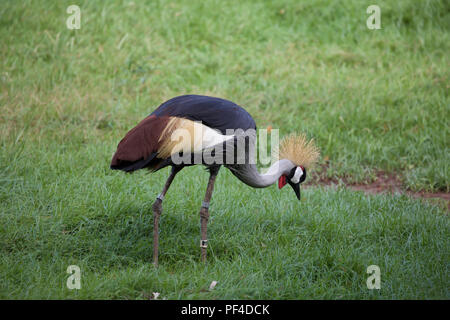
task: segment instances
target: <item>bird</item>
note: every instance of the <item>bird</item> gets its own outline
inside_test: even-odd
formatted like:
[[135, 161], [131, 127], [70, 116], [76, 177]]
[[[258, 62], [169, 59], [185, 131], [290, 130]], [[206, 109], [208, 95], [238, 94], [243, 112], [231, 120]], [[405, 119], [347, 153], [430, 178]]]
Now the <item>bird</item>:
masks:
[[253, 118], [244, 108], [233, 102], [221, 98], [192, 94], [175, 97], [163, 103], [128, 132], [119, 143], [111, 161], [110, 168], [114, 170], [120, 170], [130, 173], [144, 168], [154, 172], [166, 167], [171, 167], [170, 173], [161, 192], [152, 205], [153, 217], [153, 264], [158, 267], [159, 235], [159, 220], [162, 213], [162, 204], [167, 192], [175, 177], [184, 167], [199, 164], [204, 165], [209, 172], [209, 180], [200, 210], [201, 234], [200, 244], [202, 261], [206, 262], [208, 242], [207, 235], [207, 224], [210, 216], [209, 209], [214, 186], [219, 169], [223, 166], [230, 170], [232, 174], [245, 184], [255, 188], [265, 188], [278, 182], [279, 190], [289, 183], [299, 201], [301, 199], [300, 186], [306, 179], [307, 170], [316, 163], [321, 153], [314, 143], [314, 139], [308, 140], [305, 134], [293, 133], [284, 138], [279, 146], [275, 146], [276, 159], [264, 174], [259, 172], [255, 161], [256, 139], [256, 124]]

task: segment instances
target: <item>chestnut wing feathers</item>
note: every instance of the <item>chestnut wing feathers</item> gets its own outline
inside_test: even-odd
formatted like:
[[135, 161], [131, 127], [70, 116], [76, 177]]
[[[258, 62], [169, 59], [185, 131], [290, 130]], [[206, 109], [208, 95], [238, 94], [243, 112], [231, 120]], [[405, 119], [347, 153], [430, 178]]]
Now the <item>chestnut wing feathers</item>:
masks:
[[129, 131], [119, 143], [116, 151], [112, 159], [110, 167], [112, 169], [118, 169], [129, 172], [146, 167], [155, 157], [160, 143], [158, 139], [171, 118], [167, 117], [164, 117], [148, 116], [135, 127]]

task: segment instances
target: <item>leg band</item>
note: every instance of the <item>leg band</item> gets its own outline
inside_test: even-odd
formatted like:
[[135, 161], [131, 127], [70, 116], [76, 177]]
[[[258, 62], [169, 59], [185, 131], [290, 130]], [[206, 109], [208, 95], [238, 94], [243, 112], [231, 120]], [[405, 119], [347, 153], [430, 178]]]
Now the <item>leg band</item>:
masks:
[[203, 200], [202, 205], [202, 207], [206, 209], [210, 208], [209, 207], [209, 202], [204, 202]]

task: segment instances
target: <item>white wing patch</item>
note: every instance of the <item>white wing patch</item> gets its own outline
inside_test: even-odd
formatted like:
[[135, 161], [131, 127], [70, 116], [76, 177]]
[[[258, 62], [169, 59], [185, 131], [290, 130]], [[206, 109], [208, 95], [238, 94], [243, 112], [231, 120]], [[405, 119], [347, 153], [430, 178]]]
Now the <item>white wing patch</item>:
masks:
[[172, 155], [180, 152], [195, 153], [222, 143], [227, 140], [232, 139], [235, 135], [223, 135], [218, 131], [207, 126], [201, 123], [186, 119], [173, 117], [168, 124], [161, 135], [160, 140], [164, 139], [158, 151], [158, 156], [161, 158], [166, 158]]
[[207, 126], [203, 125], [199, 123], [196, 123], [196, 125], [201, 125], [201, 129], [199, 130], [202, 134], [202, 141], [201, 145], [195, 145], [194, 150], [195, 151], [199, 151], [202, 149], [208, 148], [221, 143], [234, 137], [233, 135], [222, 135], [220, 132], [213, 129]]
[[300, 179], [301, 178], [303, 174], [303, 170], [299, 167], [297, 167], [293, 177], [291, 178], [291, 182], [295, 184], [299, 183]]

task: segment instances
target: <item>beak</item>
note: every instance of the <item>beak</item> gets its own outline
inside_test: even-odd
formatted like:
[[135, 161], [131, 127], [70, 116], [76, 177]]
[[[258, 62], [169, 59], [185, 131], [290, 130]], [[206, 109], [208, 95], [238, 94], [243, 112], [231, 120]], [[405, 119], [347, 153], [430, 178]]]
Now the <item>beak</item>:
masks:
[[296, 195], [299, 201], [301, 198], [300, 187], [300, 183], [294, 184], [290, 183], [290, 184], [294, 191]]

